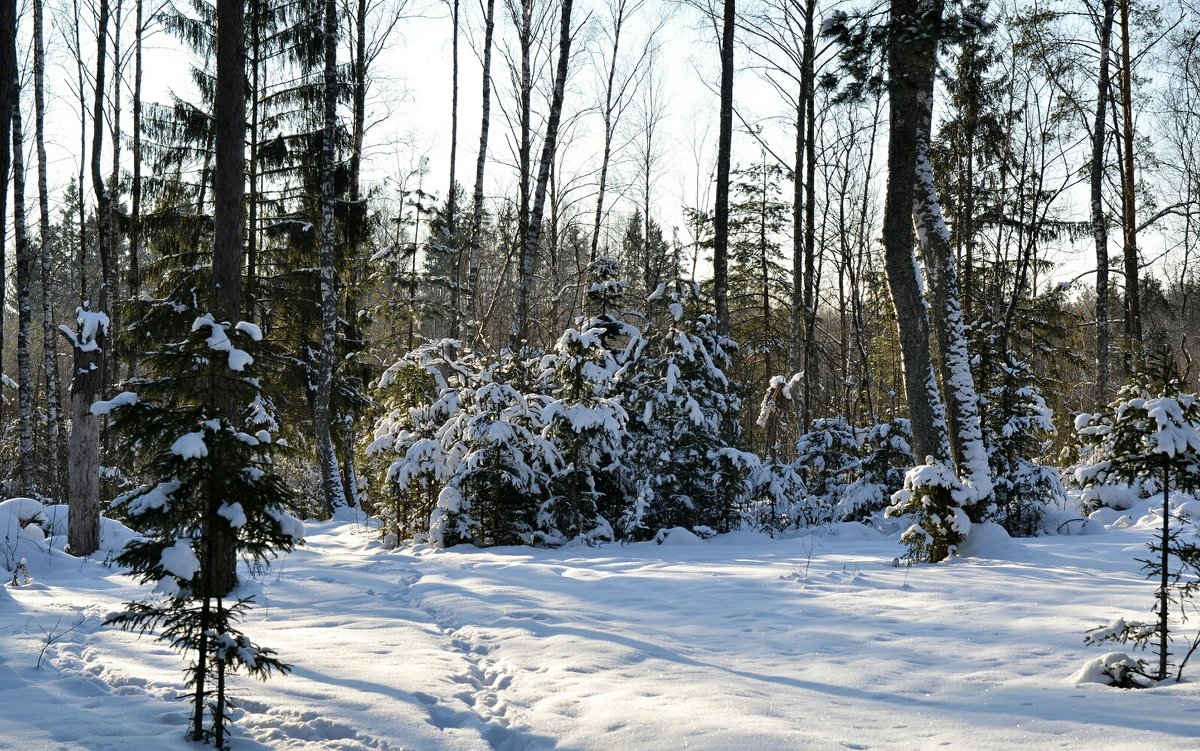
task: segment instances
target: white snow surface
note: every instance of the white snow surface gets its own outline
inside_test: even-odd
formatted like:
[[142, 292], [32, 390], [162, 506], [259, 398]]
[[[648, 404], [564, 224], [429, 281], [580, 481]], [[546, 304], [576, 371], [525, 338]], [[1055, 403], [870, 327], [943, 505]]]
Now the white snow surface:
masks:
[[[1195, 749], [1200, 732], [1200, 684], [1188, 682], [1129, 692], [1079, 680], [1094, 678], [1105, 650], [1082, 644], [1085, 630], [1119, 617], [1143, 617], [1153, 596], [1136, 563], [1155, 526], [1148, 517], [1100, 535], [1010, 540], [990, 529], [969, 556], [936, 566], [893, 567], [900, 543], [857, 523], [777, 540], [742, 532], [681, 545], [633, 544], [558, 549], [383, 547], [376, 532], [356, 522], [309, 523], [307, 544], [263, 573], [243, 569], [240, 594], [254, 594], [257, 604], [241, 625], [247, 635], [294, 665], [294, 673], [263, 683], [235, 676], [235, 750], [589, 751], [681, 749], [779, 751], [839, 749]], [[102, 562], [35, 552], [27, 557], [34, 583], [0, 596], [0, 703], [0, 749], [143, 749], [195, 751], [183, 737], [189, 706], [178, 697], [185, 660], [157, 641], [101, 626], [102, 618], [148, 590]], [[60, 633], [35, 669], [46, 630]]]

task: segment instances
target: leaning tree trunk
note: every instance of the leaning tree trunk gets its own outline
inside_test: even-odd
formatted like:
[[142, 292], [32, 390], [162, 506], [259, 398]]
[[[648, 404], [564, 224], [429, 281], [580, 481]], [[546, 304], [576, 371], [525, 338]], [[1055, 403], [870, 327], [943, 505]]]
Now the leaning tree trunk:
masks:
[[928, 457], [949, 462], [950, 452], [944, 407], [934, 371], [930, 343], [930, 328], [920, 270], [914, 255], [912, 218], [921, 114], [935, 60], [935, 45], [922, 28], [922, 17], [928, 9], [928, 0], [893, 0], [891, 10], [893, 37], [888, 43], [889, 97], [888, 175], [883, 222], [883, 238], [886, 274], [893, 303], [896, 311], [906, 393], [913, 434], [913, 447], [920, 461]]
[[46, 494], [54, 498], [61, 498], [61, 462], [66, 450], [62, 440], [65, 433], [62, 417], [60, 387], [54, 319], [54, 287], [52, 280], [51, 234], [48, 183], [48, 169], [45, 142], [45, 62], [43, 0], [34, 0], [34, 74], [35, 96], [35, 138], [38, 161], [39, 226], [40, 244], [39, 258], [42, 283], [43, 365], [46, 410], [48, 467]]
[[[74, 351], [72, 388], [71, 392], [72, 428], [69, 443], [69, 542], [73, 555], [88, 555], [96, 551], [99, 544], [99, 448], [100, 420], [91, 413], [91, 406], [102, 392], [109, 333], [107, 313], [108, 289], [102, 276], [98, 298], [98, 309], [90, 312], [83, 304], [77, 322], [79, 327], [73, 337]], [[108, 268], [111, 239], [111, 197], [101, 172], [101, 158], [104, 130], [104, 103], [109, 11], [108, 0], [100, 0], [97, 27], [97, 56], [93, 110], [91, 173], [93, 188], [97, 202], [97, 237], [102, 270]]]
[[524, 343], [528, 341], [529, 313], [529, 298], [537, 249], [540, 239], [542, 221], [551, 166], [556, 154], [557, 139], [568, 71], [571, 42], [571, 19], [573, 0], [563, 0], [560, 22], [559, 54], [557, 63], [550, 111], [540, 159], [537, 180], [530, 212], [522, 242], [519, 301], [517, 323], [517, 342]]
[[1097, 264], [1096, 279], [1096, 324], [1097, 328], [1096, 349], [1097, 372], [1094, 402], [1097, 409], [1107, 402], [1109, 390], [1109, 319], [1109, 269], [1107, 221], [1104, 212], [1103, 195], [1107, 100], [1110, 83], [1109, 64], [1111, 35], [1115, 11], [1115, 0], [1103, 0], [1103, 12], [1100, 31], [1099, 69], [1097, 81], [1097, 97], [1092, 136], [1092, 150], [1090, 170], [1090, 190], [1091, 218]]
[[331, 514], [347, 504], [331, 430], [332, 394], [335, 384], [335, 352], [338, 316], [335, 265], [335, 225], [334, 218], [335, 184], [337, 77], [337, 4], [335, 0], [326, 0], [324, 19], [324, 123], [320, 181], [321, 236], [319, 277], [322, 333], [314, 405], [314, 430], [319, 459], [320, 479], [326, 511]]
[[19, 427], [18, 447], [19, 453], [19, 472], [22, 495], [32, 496], [34, 491], [33, 408], [33, 383], [31, 355], [29, 341], [32, 323], [31, 304], [31, 291], [34, 260], [26, 226], [24, 140], [23, 121], [19, 101], [19, 82], [14, 80], [12, 84], [15, 95], [12, 112], [13, 219], [16, 271], [16, 288], [18, 315], [17, 350], [18, 413]]
[[967, 508], [978, 522], [992, 488], [990, 469], [982, 435], [978, 409], [979, 401], [972, 376], [953, 249], [934, 179], [930, 153], [936, 46], [940, 33], [942, 0], [922, 3], [930, 10], [922, 15], [932, 36], [928, 67], [923, 70], [923, 89], [918, 95], [919, 108], [916, 113], [916, 136], [915, 183], [912, 211], [934, 300], [933, 308], [941, 357], [942, 386], [949, 406], [948, 431], [952, 457], [959, 473], [973, 493], [974, 502]]
[[729, 191], [732, 139], [735, 10], [735, 0], [724, 0], [720, 55], [721, 67], [718, 151], [713, 229], [714, 233], [713, 255], [715, 312], [721, 332], [728, 332], [730, 325], [728, 303]]

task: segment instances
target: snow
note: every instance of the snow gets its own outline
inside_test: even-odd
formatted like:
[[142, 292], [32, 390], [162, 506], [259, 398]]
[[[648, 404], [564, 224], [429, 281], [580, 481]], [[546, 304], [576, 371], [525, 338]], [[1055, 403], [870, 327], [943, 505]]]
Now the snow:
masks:
[[179, 538], [172, 547], [164, 548], [161, 554], [161, 565], [165, 571], [185, 581], [190, 581], [198, 571], [200, 566], [199, 560], [192, 550], [191, 540], [184, 538]]
[[225, 503], [220, 506], [217, 511], [218, 515], [228, 520], [232, 528], [239, 529], [245, 526], [247, 522], [247, 517], [241, 504], [234, 501], [234, 503]]
[[[1054, 536], [1020, 541], [984, 534], [976, 557], [955, 557], [951, 565], [895, 567], [898, 539], [854, 523], [775, 538], [744, 532], [702, 540], [686, 529], [669, 533], [677, 544], [645, 543], [545, 549], [405, 546], [389, 551], [363, 522], [310, 523], [308, 543], [265, 572], [242, 568], [243, 589], [256, 597], [241, 630], [294, 666], [293, 674], [261, 683], [236, 675], [229, 682], [238, 699], [232, 743], [236, 751], [300, 750], [487, 751], [674, 749], [782, 751], [860, 748], [1081, 749], [1194, 749], [1200, 732], [1200, 684], [1185, 681], [1133, 692], [1107, 688], [1102, 669], [1127, 657], [1082, 644], [1085, 631], [1119, 615], [1141, 618], [1153, 589], [1136, 563], [1154, 524], [1137, 509], [1134, 524], [1095, 536]], [[27, 558], [34, 582], [0, 597], [0, 631], [6, 638], [0, 669], [0, 748], [87, 750], [110, 748], [196, 749], [183, 735], [189, 707], [178, 698], [185, 659], [152, 639], [101, 626], [102, 618], [148, 590], [103, 563], [48, 553], [32, 540]], [[187, 573], [186, 540], [169, 549], [176, 574]], [[58, 635], [34, 669], [50, 630]]]
[[207, 457], [208, 450], [204, 440], [204, 431], [199, 431], [186, 434], [175, 440], [170, 448], [170, 452], [184, 459], [195, 459]]
[[241, 321], [236, 324], [235, 329], [240, 332], [244, 333], [256, 342], [261, 341], [263, 337], [261, 329], [258, 325], [245, 321]]
[[[193, 333], [207, 327], [210, 333], [207, 342], [209, 348], [215, 351], [227, 353], [227, 364], [230, 369], [239, 372], [243, 372], [247, 366], [253, 363], [254, 359], [249, 353], [234, 346], [228, 335], [226, 325], [216, 322], [208, 312], [195, 319], [192, 326]], [[254, 341], [261, 339], [261, 330], [255, 325], [240, 321], [234, 329], [249, 336]]]
[[136, 393], [128, 391], [123, 391], [115, 396], [110, 400], [101, 400], [93, 403], [90, 409], [91, 414], [95, 416], [105, 416], [111, 413], [116, 408], [127, 406], [131, 406], [137, 403], [139, 397]]

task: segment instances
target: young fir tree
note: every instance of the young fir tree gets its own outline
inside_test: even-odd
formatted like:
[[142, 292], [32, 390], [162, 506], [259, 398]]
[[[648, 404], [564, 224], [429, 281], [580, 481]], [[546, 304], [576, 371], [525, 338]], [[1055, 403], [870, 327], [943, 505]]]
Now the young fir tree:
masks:
[[547, 496], [551, 477], [562, 464], [555, 444], [541, 437], [541, 398], [530, 394], [529, 365], [506, 351], [498, 362], [482, 373], [476, 384], [462, 390], [459, 408], [440, 430], [448, 476], [430, 520], [430, 541], [443, 547], [468, 542], [481, 546], [531, 544], [544, 539], [537, 527], [538, 511]]
[[814, 419], [808, 432], [799, 437], [796, 449], [795, 469], [804, 479], [811, 500], [806, 516], [802, 521], [809, 525], [832, 521], [834, 508], [839, 502], [846, 488], [859, 473], [859, 441], [855, 430], [841, 417]]
[[741, 501], [747, 500], [740, 468], [723, 449], [729, 449], [739, 433], [737, 419], [742, 404], [726, 375], [730, 351], [737, 345], [717, 332], [712, 316], [686, 317], [685, 306], [693, 302], [699, 292], [693, 284], [681, 283], [670, 294], [662, 284], [649, 299], [650, 305], [663, 308], [661, 315], [668, 323], [628, 343], [621, 377], [624, 403], [631, 417], [626, 437], [625, 453], [629, 482], [626, 506], [618, 523], [618, 534], [625, 539], [650, 539], [663, 529], [675, 527], [727, 529]]
[[113, 501], [142, 536], [128, 544], [116, 561], [142, 582], [156, 584], [153, 594], [111, 617], [108, 622], [138, 633], [156, 632], [159, 639], [193, 658], [187, 671], [193, 707], [190, 736], [195, 740], [212, 739], [219, 748], [226, 747], [230, 704], [226, 691], [227, 675], [242, 670], [260, 679], [289, 668], [237, 629], [236, 623], [250, 606], [252, 597], [239, 597], [227, 587], [225, 551], [260, 564], [302, 542], [303, 525], [289, 513], [292, 493], [276, 472], [275, 460], [283, 447], [273, 439], [253, 361], [261, 335], [255, 325], [218, 323], [208, 314], [196, 318], [187, 337], [149, 352], [143, 364], [149, 374], [130, 383], [133, 389], [92, 406], [93, 415], [114, 414], [114, 428], [124, 436], [133, 456], [144, 457], [140, 470], [151, 482]]
[[380, 532], [391, 544], [426, 531], [432, 511], [447, 475], [445, 458], [437, 435], [440, 427], [448, 421], [457, 402], [457, 392], [450, 389], [442, 367], [453, 360], [450, 350], [458, 343], [448, 340], [435, 344], [422, 345], [385, 370], [376, 384], [376, 397], [384, 412], [376, 421], [372, 439], [366, 447], [364, 464], [378, 481], [370, 493], [371, 511], [381, 520]]
[[860, 431], [859, 459], [854, 479], [845, 487], [837, 504], [836, 516], [844, 521], [867, 521], [886, 509], [892, 496], [903, 488], [905, 472], [917, 462], [911, 448], [911, 429], [907, 419], [898, 418], [877, 423]]
[[[1075, 479], [1085, 486], [1153, 480], [1161, 494], [1161, 534], [1148, 544], [1151, 556], [1141, 561], [1148, 578], [1157, 583], [1154, 600], [1155, 620], [1148, 623], [1117, 620], [1089, 632], [1087, 643], [1115, 641], [1155, 650], [1156, 665], [1141, 659], [1124, 664], [1120, 676], [1113, 676], [1116, 682], [1129, 688], [1167, 679], [1171, 665], [1172, 606], [1176, 614], [1176, 625], [1186, 618], [1187, 609], [1200, 586], [1200, 548], [1193, 533], [1186, 538], [1182, 535], [1184, 519], [1171, 513], [1172, 493], [1194, 493], [1200, 489], [1200, 396], [1182, 392], [1182, 383], [1175, 370], [1173, 353], [1166, 348], [1160, 354], [1155, 377], [1142, 376], [1121, 390], [1115, 400], [1104, 412], [1078, 415], [1074, 424], [1081, 442], [1093, 449], [1092, 463], [1075, 469]], [[1175, 663], [1177, 680], [1200, 641], [1197, 634], [1185, 655]]]
[[616, 462], [627, 423], [627, 415], [615, 394], [614, 377], [618, 368], [613, 353], [603, 344], [608, 332], [601, 325], [582, 330], [568, 329], [559, 340], [554, 351], [543, 359], [544, 375], [553, 397], [542, 412], [543, 436], [554, 442], [564, 462], [551, 477], [551, 494], [538, 511], [538, 526], [545, 531], [550, 541], [563, 542], [579, 537], [588, 541], [613, 538], [612, 524], [599, 514], [604, 503], [597, 477], [615, 474], [619, 468]]

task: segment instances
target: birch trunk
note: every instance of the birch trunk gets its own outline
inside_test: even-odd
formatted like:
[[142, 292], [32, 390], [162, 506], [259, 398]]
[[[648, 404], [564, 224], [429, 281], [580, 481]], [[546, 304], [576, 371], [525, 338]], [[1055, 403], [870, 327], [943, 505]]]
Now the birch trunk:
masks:
[[482, 225], [484, 190], [484, 180], [490, 124], [491, 88], [491, 65], [494, 29], [494, 10], [495, 0], [487, 0], [485, 26], [481, 93], [481, 125], [474, 186], [467, 289], [469, 297], [468, 306], [470, 337], [473, 346], [477, 340], [481, 329], [478, 322], [480, 317], [479, 301], [480, 267], [480, 237]]
[[531, 138], [532, 75], [531, 64], [533, 0], [521, 0], [521, 11], [519, 39], [520, 52], [519, 89], [520, 116], [518, 154], [519, 183], [517, 244], [519, 248], [518, 271], [518, 287], [515, 319], [510, 331], [509, 344], [515, 350], [524, 346], [527, 336], [529, 305], [537, 247], [529, 244], [530, 224]]
[[568, 71], [572, 38], [571, 23], [573, 0], [563, 0], [560, 22], [559, 50], [549, 115], [539, 163], [537, 182], [522, 244], [520, 275], [520, 292], [517, 327], [517, 341], [523, 344], [529, 339], [529, 299], [534, 271], [534, 264], [541, 233], [541, 228], [551, 167], [556, 153], [557, 139]]
[[27, 231], [25, 195], [26, 190], [23, 119], [19, 104], [19, 83], [14, 80], [13, 91], [18, 93], [14, 98], [12, 114], [13, 218], [18, 319], [17, 342], [17, 369], [19, 434], [18, 441], [21, 494], [32, 497], [34, 493], [33, 400], [33, 387], [32, 364], [29, 340], [32, 325], [31, 300], [32, 275], [34, 259]]
[[6, 236], [5, 232], [7, 212], [8, 180], [11, 164], [11, 134], [12, 116], [16, 106], [15, 82], [17, 77], [16, 66], [16, 9], [15, 0], [0, 0], [0, 426], [5, 425], [3, 403], [4, 375], [3, 362], [4, 340], [3, 312], [6, 308], [7, 277]]
[[61, 499], [61, 462], [65, 452], [59, 375], [57, 359], [57, 340], [54, 322], [54, 294], [50, 238], [51, 234], [49, 202], [47, 157], [45, 143], [45, 90], [44, 0], [34, 0], [34, 74], [35, 96], [35, 138], [38, 161], [39, 236], [40, 244], [39, 256], [42, 285], [43, 360], [48, 450], [46, 494], [55, 499]]
[[[925, 85], [918, 98], [914, 195], [912, 210], [925, 264], [930, 276], [939, 349], [942, 383], [948, 405], [948, 435], [951, 451], [958, 473], [972, 493], [969, 509], [974, 521], [980, 521], [983, 508], [992, 491], [992, 481], [981, 429], [978, 408], [979, 402], [972, 375], [961, 306], [961, 297], [949, 230], [943, 216], [940, 198], [934, 182], [930, 153], [934, 83], [934, 70], [932, 66], [926, 71]], [[923, 5], [930, 10], [923, 18], [935, 27], [934, 37], [940, 36], [941, 0], [927, 1]]]

